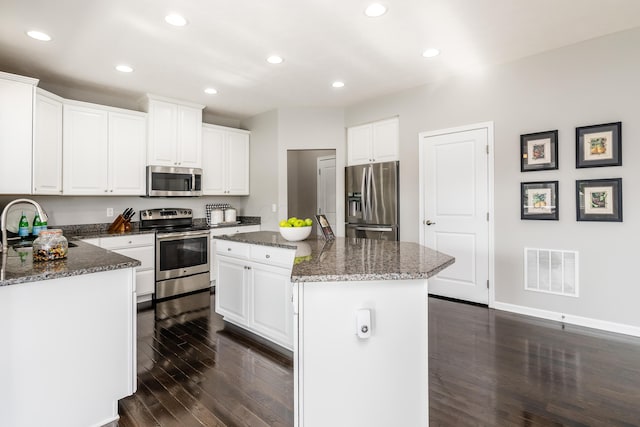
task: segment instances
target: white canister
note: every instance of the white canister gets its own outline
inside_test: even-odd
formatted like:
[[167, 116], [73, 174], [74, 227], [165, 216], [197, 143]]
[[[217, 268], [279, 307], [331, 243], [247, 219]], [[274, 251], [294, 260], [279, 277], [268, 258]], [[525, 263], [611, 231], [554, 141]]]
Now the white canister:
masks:
[[228, 208], [224, 210], [224, 222], [236, 222], [236, 209], [232, 208]]
[[224, 212], [221, 208], [211, 209], [211, 214], [210, 219], [211, 225], [215, 225], [224, 222]]

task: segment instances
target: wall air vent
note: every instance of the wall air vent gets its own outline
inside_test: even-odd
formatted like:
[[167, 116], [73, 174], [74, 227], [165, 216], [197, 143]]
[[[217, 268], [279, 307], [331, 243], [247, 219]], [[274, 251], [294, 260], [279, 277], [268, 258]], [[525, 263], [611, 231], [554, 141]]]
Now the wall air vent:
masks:
[[578, 297], [578, 286], [579, 282], [578, 267], [578, 252], [574, 251], [555, 250], [534, 248], [524, 248], [524, 281], [526, 290], [569, 296]]

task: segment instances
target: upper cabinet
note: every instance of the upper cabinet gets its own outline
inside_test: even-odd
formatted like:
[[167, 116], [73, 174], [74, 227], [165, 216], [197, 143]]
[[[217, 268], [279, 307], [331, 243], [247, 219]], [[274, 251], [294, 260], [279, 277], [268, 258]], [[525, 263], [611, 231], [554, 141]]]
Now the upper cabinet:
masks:
[[63, 147], [63, 193], [67, 195], [145, 195], [146, 114], [80, 102], [70, 102], [64, 104]]
[[143, 106], [148, 113], [148, 148], [147, 165], [153, 165], [192, 167], [202, 168], [202, 110], [205, 106], [177, 101], [152, 95], [147, 95], [143, 102]]
[[376, 163], [399, 160], [399, 122], [398, 118], [394, 118], [352, 127], [347, 129], [347, 137], [348, 157], [347, 162], [348, 166], [369, 163]]
[[250, 133], [243, 130], [205, 124], [202, 128], [202, 141], [203, 195], [249, 195], [249, 147]]
[[32, 186], [32, 149], [33, 127], [33, 103], [35, 87], [38, 80], [6, 73], [0, 72], [0, 194], [30, 194]]
[[53, 195], [58, 195], [62, 193], [62, 154], [63, 132], [62, 126], [63, 122], [63, 98], [36, 87], [33, 122], [33, 185], [32, 194]]

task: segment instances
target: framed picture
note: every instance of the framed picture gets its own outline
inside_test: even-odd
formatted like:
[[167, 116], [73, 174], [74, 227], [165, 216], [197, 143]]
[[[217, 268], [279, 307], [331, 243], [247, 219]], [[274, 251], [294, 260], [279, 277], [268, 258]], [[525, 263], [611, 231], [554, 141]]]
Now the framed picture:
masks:
[[521, 219], [526, 220], [559, 220], [558, 191], [558, 181], [545, 181], [543, 182], [525, 182], [521, 183]]
[[622, 178], [612, 178], [610, 179], [576, 180], [576, 201], [577, 221], [599, 221], [622, 222]]
[[558, 130], [549, 131], [520, 135], [521, 155], [521, 172], [558, 169]]
[[576, 168], [582, 168], [608, 166], [622, 166], [621, 122], [607, 124], [595, 125], [576, 128]]
[[325, 239], [328, 240], [334, 240], [335, 236], [327, 219], [324, 214], [318, 214], [320, 215], [316, 215], [316, 219], [323, 233]]

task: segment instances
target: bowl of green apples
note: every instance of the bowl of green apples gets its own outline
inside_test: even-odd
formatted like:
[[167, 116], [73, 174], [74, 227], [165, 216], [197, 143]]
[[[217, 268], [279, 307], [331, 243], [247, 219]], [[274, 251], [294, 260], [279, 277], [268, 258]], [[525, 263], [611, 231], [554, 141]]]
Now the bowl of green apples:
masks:
[[280, 221], [279, 225], [280, 234], [285, 240], [292, 241], [301, 241], [306, 239], [311, 233], [313, 222], [310, 218], [302, 219], [295, 217], [291, 217], [287, 219]]

